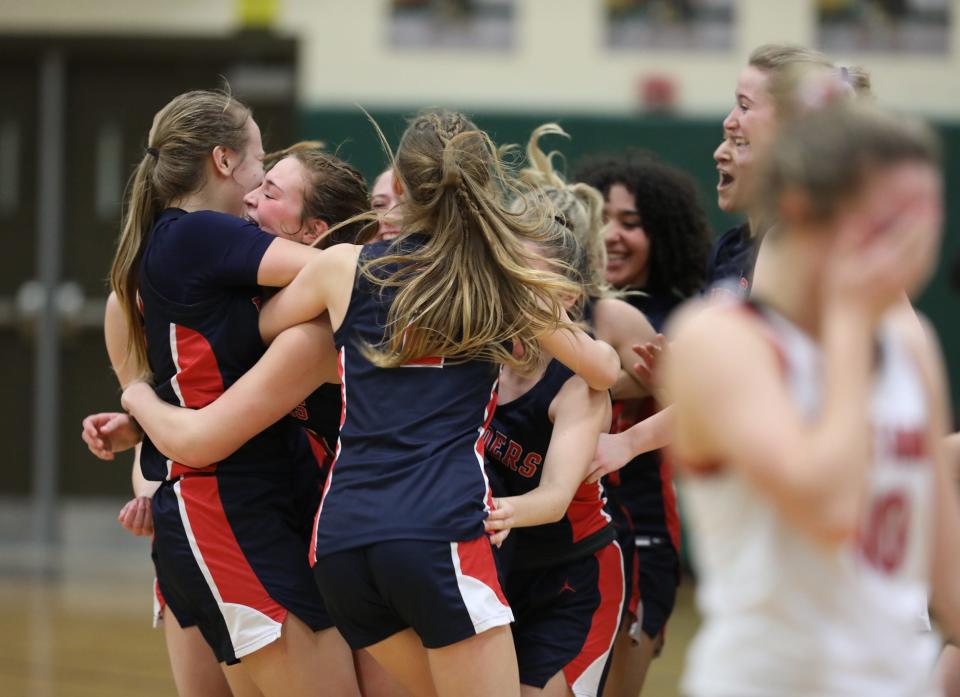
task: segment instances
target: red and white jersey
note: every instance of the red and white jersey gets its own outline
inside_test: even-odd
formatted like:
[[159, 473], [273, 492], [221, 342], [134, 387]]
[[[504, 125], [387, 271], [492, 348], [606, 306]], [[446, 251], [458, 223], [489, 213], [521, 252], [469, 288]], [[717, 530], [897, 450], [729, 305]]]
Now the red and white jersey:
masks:
[[[869, 491], [857, 540], [834, 550], [821, 545], [787, 521], [769, 499], [759, 494], [743, 476], [728, 469], [688, 476], [684, 488], [700, 577], [697, 599], [705, 620], [689, 651], [683, 683], [685, 693], [693, 697], [769, 696], [790, 697], [925, 697], [938, 694], [930, 679], [939, 644], [925, 622], [930, 573], [933, 514], [933, 463], [925, 448], [928, 410], [923, 384], [915, 360], [889, 326], [879, 332], [877, 367], [870, 406], [874, 435], [874, 454], [869, 476]], [[784, 318], [764, 309], [760, 311], [784, 360], [785, 378], [802, 414], [814, 418], [821, 404], [822, 358], [818, 345]]]

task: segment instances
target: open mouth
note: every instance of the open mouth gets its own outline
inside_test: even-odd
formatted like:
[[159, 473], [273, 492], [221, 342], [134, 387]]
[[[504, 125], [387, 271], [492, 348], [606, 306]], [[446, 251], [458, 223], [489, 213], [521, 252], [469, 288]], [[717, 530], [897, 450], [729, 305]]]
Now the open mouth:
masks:
[[722, 170], [718, 170], [719, 176], [719, 181], [717, 187], [718, 191], [724, 189], [731, 185], [734, 181], [734, 177], [727, 172]]

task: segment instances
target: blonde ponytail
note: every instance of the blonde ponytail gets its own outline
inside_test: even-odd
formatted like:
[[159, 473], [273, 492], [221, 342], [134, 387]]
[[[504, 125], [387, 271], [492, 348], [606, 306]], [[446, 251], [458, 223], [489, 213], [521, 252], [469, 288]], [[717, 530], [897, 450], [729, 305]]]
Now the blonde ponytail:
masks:
[[246, 125], [251, 116], [249, 109], [225, 92], [193, 91], [175, 97], [155, 115], [144, 155], [128, 182], [123, 224], [110, 274], [111, 286], [122, 308], [128, 327], [128, 349], [126, 359], [133, 375], [144, 379], [150, 375], [146, 349], [146, 342], [138, 300], [140, 266], [143, 250], [156, 218], [171, 201], [198, 190], [202, 186], [205, 174], [204, 163], [214, 147], [222, 145], [242, 153], [248, 140]]
[[[531, 269], [525, 242], [546, 243], [556, 235], [552, 207], [539, 193], [513, 176], [489, 136], [458, 112], [429, 112], [414, 119], [405, 131], [395, 157], [395, 171], [405, 191], [401, 222], [402, 235], [388, 255], [362, 265], [361, 271], [377, 285], [398, 288], [390, 309], [383, 343], [365, 348], [369, 360], [382, 367], [395, 367], [426, 356], [442, 356], [455, 360], [489, 360], [525, 369], [538, 363], [541, 353], [537, 337], [560, 326], [561, 296], [579, 296], [580, 288], [557, 274]], [[425, 244], [414, 248], [402, 243], [411, 234], [425, 235]], [[510, 207], [511, 199], [523, 202], [519, 207]]]

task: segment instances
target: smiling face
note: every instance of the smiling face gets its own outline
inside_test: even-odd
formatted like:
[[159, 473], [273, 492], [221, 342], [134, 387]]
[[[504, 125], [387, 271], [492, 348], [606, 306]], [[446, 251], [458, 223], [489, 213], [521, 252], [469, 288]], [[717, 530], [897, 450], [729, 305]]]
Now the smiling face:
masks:
[[650, 252], [650, 240], [642, 225], [635, 198], [623, 184], [614, 184], [609, 188], [604, 205], [604, 220], [606, 224], [604, 239], [608, 258], [605, 276], [608, 283], [617, 288], [631, 286], [641, 288], [646, 284], [648, 276], [648, 264]]
[[763, 71], [753, 66], [747, 65], [741, 72], [738, 78], [735, 93], [735, 104], [723, 122], [725, 136], [741, 140], [741, 144], [752, 147], [754, 154], [762, 153], [769, 142], [776, 124], [776, 116], [773, 98], [769, 91], [769, 76]]
[[389, 168], [379, 175], [375, 181], [371, 196], [371, 208], [379, 215], [379, 225], [374, 241], [393, 239], [401, 233], [398, 226], [397, 213], [394, 209], [401, 201], [396, 189], [393, 169]]
[[748, 204], [747, 180], [753, 163], [753, 149], [745, 139], [727, 136], [712, 154], [717, 166], [719, 180], [716, 188], [717, 192], [718, 207], [723, 211], [729, 213], [746, 211]]
[[279, 161], [265, 176], [262, 185], [250, 192], [244, 199], [246, 210], [246, 216], [267, 232], [300, 243], [312, 243], [310, 222], [303, 220], [304, 193], [306, 184], [306, 170], [297, 158], [290, 156]]

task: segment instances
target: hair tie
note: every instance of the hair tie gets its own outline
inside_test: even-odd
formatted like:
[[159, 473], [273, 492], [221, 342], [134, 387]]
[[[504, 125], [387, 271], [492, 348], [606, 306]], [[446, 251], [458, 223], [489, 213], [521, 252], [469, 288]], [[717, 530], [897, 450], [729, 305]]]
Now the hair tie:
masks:
[[155, 147], [147, 147], [145, 153], [157, 159], [159, 158], [159, 150]]

